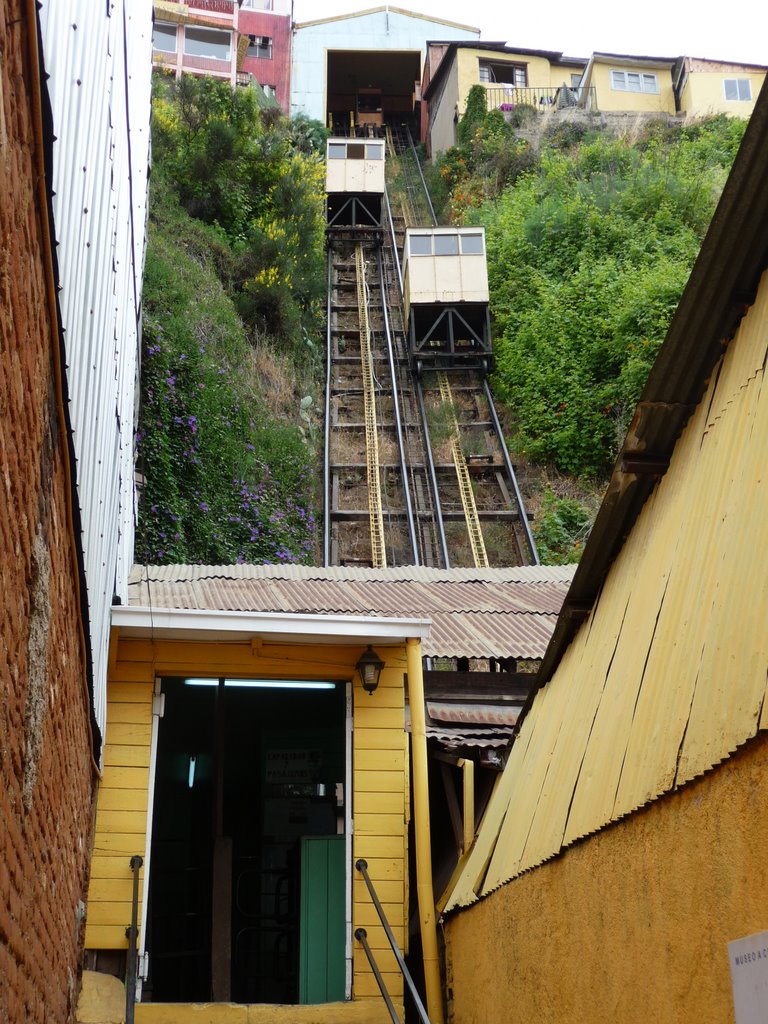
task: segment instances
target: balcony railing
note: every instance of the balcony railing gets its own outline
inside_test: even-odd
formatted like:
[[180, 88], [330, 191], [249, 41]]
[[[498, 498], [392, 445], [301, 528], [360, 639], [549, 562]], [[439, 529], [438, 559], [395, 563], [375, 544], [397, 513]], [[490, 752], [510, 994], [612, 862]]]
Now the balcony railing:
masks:
[[541, 112], [568, 107], [579, 107], [593, 110], [597, 109], [596, 90], [594, 86], [586, 87], [569, 87], [565, 85], [558, 87], [516, 87], [512, 85], [496, 85], [486, 87], [486, 101], [488, 109], [514, 110], [518, 106], [529, 106]]
[[201, 11], [205, 12], [232, 16], [236, 4], [236, 0], [163, 0], [161, 7], [177, 6], [181, 3], [191, 11]]

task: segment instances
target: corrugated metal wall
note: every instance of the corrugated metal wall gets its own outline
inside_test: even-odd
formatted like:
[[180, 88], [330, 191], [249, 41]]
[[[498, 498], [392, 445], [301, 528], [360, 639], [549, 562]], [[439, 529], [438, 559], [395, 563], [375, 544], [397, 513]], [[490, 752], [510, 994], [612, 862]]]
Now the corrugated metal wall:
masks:
[[768, 459], [768, 389], [762, 389], [768, 350], [768, 274], [756, 300], [717, 367], [703, 399], [677, 444], [671, 465], [647, 503], [612, 569], [592, 613], [566, 652], [552, 680], [540, 692], [516, 742], [474, 848], [447, 908], [462, 906], [560, 852], [566, 846], [711, 769], [768, 724], [765, 700], [768, 657], [768, 602], [766, 482]]
[[66, 4], [44, 0], [41, 9], [42, 46], [54, 121], [53, 206], [71, 419], [77, 463], [75, 469], [81, 515], [94, 673], [94, 709], [103, 733], [105, 721], [108, 630], [112, 593], [127, 597], [127, 575], [133, 560], [133, 443], [141, 285], [143, 266], [148, 178], [152, 12], [152, 0], [67, 0]]

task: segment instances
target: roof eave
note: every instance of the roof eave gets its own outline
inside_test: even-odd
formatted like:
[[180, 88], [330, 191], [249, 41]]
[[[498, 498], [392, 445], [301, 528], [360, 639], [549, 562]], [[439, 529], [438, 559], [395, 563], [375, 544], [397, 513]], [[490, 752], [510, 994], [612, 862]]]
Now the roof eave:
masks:
[[387, 617], [352, 615], [224, 611], [126, 606], [115, 606], [112, 611], [112, 625], [123, 637], [220, 641], [251, 637], [274, 641], [336, 645], [355, 643], [397, 644], [409, 639], [425, 640], [429, 637], [431, 626], [430, 619], [417, 617]]

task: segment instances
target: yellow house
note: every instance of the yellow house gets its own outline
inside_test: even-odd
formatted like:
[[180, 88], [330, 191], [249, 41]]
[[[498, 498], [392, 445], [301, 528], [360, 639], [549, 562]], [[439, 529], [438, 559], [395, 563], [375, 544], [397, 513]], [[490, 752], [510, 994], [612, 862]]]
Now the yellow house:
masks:
[[[542, 657], [571, 570], [533, 566], [509, 570], [313, 569], [294, 566], [135, 567], [127, 606], [113, 608], [103, 780], [99, 788], [85, 943], [95, 1021], [109, 1019], [98, 1007], [99, 979], [129, 974], [133, 958], [127, 930], [135, 913], [138, 972], [135, 1021], [162, 1024], [194, 1020], [379, 1023], [390, 1019], [365, 948], [367, 943], [397, 1012], [403, 1014], [403, 979], [359, 863], [363, 862], [399, 948], [407, 951], [409, 904], [418, 902], [429, 1017], [440, 1024], [442, 1008], [431, 866], [423, 657]], [[416, 877], [409, 880], [409, 827], [411, 820]], [[364, 680], [366, 665], [380, 661], [381, 679]], [[505, 616], [515, 628], [497, 630]]]
[[581, 85], [589, 98], [586, 106], [605, 112], [633, 112], [675, 115], [676, 109], [672, 72], [675, 62], [673, 58], [663, 58], [594, 52], [586, 68]]
[[734, 1003], [760, 1010], [736, 1020], [766, 1020], [765, 930], [768, 889], [768, 629], [768, 518], [765, 514], [768, 452], [768, 190], [768, 88], [764, 86], [702, 249], [643, 394], [542, 665], [539, 691], [531, 702], [469, 857], [446, 903], [447, 974], [452, 988], [454, 1019], [462, 1024], [506, 1024], [510, 1019], [599, 1024], [686, 1021], [710, 1024], [734, 1020]]
[[584, 60], [566, 57], [559, 51], [520, 49], [493, 42], [485, 43], [471, 41], [429, 45], [421, 97], [428, 112], [421, 125], [433, 156], [456, 144], [455, 126], [465, 111], [468, 93], [473, 85], [481, 84], [485, 88], [488, 109], [512, 107], [523, 103], [542, 111], [550, 109], [558, 103], [563, 85], [569, 90], [577, 89], [586, 64]]
[[768, 71], [768, 67], [748, 64], [740, 64], [688, 57], [680, 57], [676, 64], [674, 73], [678, 110], [689, 117], [697, 117], [715, 114], [726, 114], [738, 117], [749, 117], [754, 109], [756, 100]]

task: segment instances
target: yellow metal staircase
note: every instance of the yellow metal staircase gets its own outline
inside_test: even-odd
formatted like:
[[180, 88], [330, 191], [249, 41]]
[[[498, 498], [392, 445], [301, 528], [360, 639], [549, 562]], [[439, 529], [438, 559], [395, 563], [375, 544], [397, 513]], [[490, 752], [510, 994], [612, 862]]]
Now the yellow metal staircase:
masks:
[[460, 443], [459, 428], [454, 409], [452, 392], [447, 374], [441, 370], [438, 374], [438, 381], [442, 398], [451, 418], [453, 428], [451, 445], [454, 464], [455, 468], [474, 561], [476, 568], [487, 568], [489, 564], [468, 467]]

